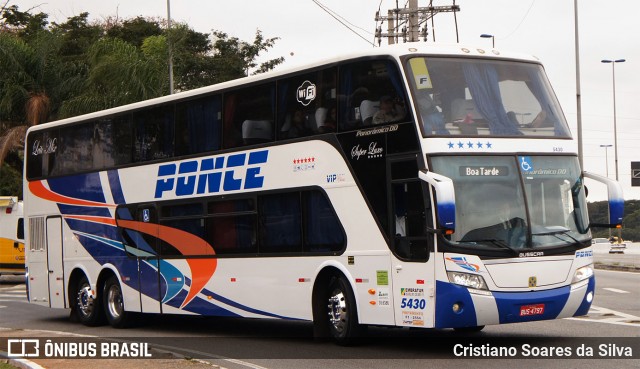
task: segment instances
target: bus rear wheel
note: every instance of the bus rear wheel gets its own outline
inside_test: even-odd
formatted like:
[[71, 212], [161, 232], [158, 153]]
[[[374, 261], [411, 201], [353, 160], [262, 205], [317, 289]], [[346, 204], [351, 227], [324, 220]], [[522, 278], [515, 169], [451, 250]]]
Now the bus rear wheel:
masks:
[[75, 300], [73, 307], [79, 321], [83, 324], [89, 326], [98, 326], [104, 324], [104, 313], [102, 309], [100, 298], [100, 294], [96, 292], [95, 295], [92, 291], [91, 286], [86, 276], [82, 276], [78, 282], [76, 288]]
[[334, 277], [329, 284], [327, 299], [327, 314], [330, 336], [340, 345], [350, 345], [356, 343], [356, 339], [360, 338], [364, 333], [363, 327], [358, 323], [358, 319], [354, 295], [347, 281], [342, 277]]
[[124, 328], [130, 325], [132, 313], [125, 311], [122, 290], [119, 282], [116, 276], [111, 276], [105, 281], [103, 292], [103, 300], [104, 310], [107, 319], [110, 325], [115, 328]]

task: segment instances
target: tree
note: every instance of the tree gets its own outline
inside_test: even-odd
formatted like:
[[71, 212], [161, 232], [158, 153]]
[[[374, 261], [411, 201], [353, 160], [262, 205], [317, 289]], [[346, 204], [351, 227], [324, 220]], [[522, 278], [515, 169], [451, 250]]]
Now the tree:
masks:
[[[146, 54], [144, 48], [140, 49], [125, 41], [117, 38], [104, 38], [92, 45], [88, 52], [89, 74], [81, 93], [65, 101], [61, 109], [61, 117], [67, 117], [91, 112], [161, 96], [168, 90], [168, 79], [164, 63], [156, 54]], [[153, 39], [147, 45], [147, 50], [152, 51], [158, 50], [153, 45], [163, 40]]]
[[265, 39], [259, 29], [252, 44], [218, 31], [214, 32], [215, 42], [211, 42], [208, 34], [196, 32], [184, 24], [176, 24], [167, 31], [164, 21], [139, 17], [122, 21], [112, 17], [101, 23], [89, 24], [87, 12], [68, 18], [65, 23], [48, 25], [48, 14], [19, 10], [17, 6], [7, 6], [1, 7], [0, 32], [0, 167], [8, 152], [23, 149], [25, 132], [31, 126], [55, 119], [91, 112], [168, 94], [168, 54], [170, 44], [173, 51], [176, 89], [182, 91], [217, 83], [269, 70], [283, 62], [285, 58], [278, 58], [259, 64], [257, 60], [261, 53], [271, 49], [278, 38]]
[[271, 70], [284, 61], [283, 57], [276, 58], [263, 63], [258, 66], [257, 59], [262, 51], [267, 51], [272, 47], [279, 38], [273, 38], [265, 39], [259, 29], [252, 44], [242, 41], [235, 37], [229, 37], [226, 33], [219, 31], [212, 32], [216, 38], [214, 45], [215, 52], [213, 57], [216, 62], [218, 77], [218, 82], [225, 81], [249, 75], [250, 70], [259, 67], [253, 74], [262, 73]]
[[[48, 121], [55, 117], [61, 102], [76, 92], [84, 73], [82, 64], [72, 61], [66, 61], [60, 56], [65, 42], [64, 33], [58, 32], [54, 33], [47, 29], [47, 15], [42, 13], [34, 14], [19, 11], [17, 5], [2, 10], [2, 25], [0, 29], [0, 133], [0, 167], [9, 151], [23, 149], [25, 133], [28, 127]], [[22, 170], [21, 165], [15, 169]]]

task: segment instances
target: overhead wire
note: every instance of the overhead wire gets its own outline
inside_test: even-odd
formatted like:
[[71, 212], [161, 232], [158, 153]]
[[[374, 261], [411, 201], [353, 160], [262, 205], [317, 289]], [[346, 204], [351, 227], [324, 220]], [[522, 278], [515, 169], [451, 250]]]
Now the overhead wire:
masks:
[[349, 26], [350, 25], [357, 28], [361, 29], [365, 32], [370, 33], [370, 32], [363, 29], [362, 28], [352, 24], [346, 20], [346, 19], [324, 5], [317, 0], [312, 0], [313, 2], [328, 14], [348, 29], [359, 37], [364, 40], [368, 43], [375, 47], [375, 43], [368, 40], [359, 33]]

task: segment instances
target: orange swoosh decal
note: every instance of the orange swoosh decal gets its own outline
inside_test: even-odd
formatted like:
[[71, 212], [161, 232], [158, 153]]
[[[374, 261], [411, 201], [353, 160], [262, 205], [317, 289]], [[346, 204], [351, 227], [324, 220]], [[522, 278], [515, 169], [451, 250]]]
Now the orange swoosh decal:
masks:
[[[193, 255], [216, 255], [212, 246], [204, 240], [190, 233], [178, 229], [156, 224], [127, 220], [117, 219], [117, 226], [130, 229], [156, 237], [168, 243], [172, 246], [179, 250], [181, 254], [186, 256]], [[191, 278], [192, 282], [187, 296], [181, 306], [181, 309], [188, 304], [204, 287], [213, 275], [217, 267], [217, 258], [186, 259], [191, 271]]]
[[43, 181], [34, 181], [29, 183], [29, 188], [32, 193], [37, 196], [43, 199], [59, 203], [75, 205], [87, 206], [104, 207], [116, 207], [116, 205], [84, 200], [77, 199], [61, 195], [52, 191], [44, 186]]
[[67, 218], [80, 220], [93, 222], [105, 224], [113, 226], [116, 226], [116, 222], [114, 219], [102, 217], [92, 216], [70, 215], [64, 215], [64, 218]]

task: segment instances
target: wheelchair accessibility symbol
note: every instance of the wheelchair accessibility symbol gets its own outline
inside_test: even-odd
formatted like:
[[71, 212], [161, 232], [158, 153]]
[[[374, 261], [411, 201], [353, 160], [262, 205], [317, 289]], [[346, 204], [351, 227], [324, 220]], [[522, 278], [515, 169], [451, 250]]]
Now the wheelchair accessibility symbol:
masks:
[[531, 157], [527, 156], [518, 157], [520, 158], [520, 165], [522, 170], [526, 172], [533, 171], [534, 169], [532, 163]]

